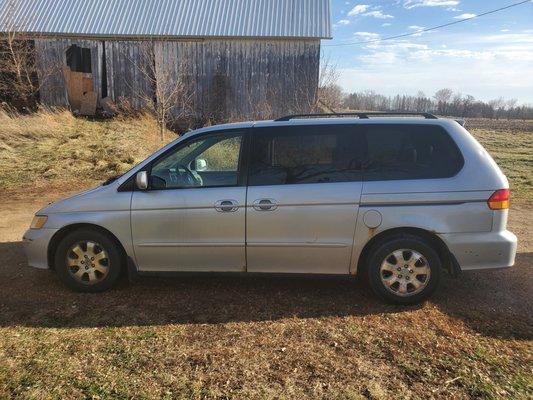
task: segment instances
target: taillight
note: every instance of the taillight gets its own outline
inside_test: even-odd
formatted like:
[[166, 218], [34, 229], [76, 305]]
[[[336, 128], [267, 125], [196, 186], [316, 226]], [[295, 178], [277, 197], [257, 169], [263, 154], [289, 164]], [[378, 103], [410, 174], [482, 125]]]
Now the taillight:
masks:
[[487, 202], [490, 209], [495, 210], [509, 209], [510, 199], [510, 193], [509, 189], [501, 189], [494, 192], [490, 197]]

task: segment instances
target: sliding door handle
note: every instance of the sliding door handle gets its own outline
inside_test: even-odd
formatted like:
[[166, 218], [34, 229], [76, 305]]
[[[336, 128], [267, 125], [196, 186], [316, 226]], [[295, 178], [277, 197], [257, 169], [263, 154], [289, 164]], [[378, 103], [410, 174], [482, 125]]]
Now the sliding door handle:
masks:
[[276, 201], [273, 199], [259, 199], [253, 202], [253, 208], [258, 211], [272, 211], [276, 210], [278, 206]]
[[238, 210], [238, 202], [235, 200], [218, 200], [220, 201], [216, 201], [214, 206], [217, 212], [234, 212]]

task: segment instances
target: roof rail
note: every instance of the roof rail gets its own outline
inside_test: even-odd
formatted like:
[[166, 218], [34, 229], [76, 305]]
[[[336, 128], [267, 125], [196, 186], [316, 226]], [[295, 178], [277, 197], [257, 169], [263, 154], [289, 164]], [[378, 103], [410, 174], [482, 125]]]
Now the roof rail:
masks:
[[326, 113], [304, 114], [299, 114], [284, 116], [279, 118], [274, 121], [278, 122], [285, 121], [289, 121], [293, 119], [309, 117], [307, 118], [318, 118], [339, 117], [356, 116], [360, 119], [367, 119], [371, 116], [422, 116], [426, 119], [437, 119], [439, 118], [430, 113], [420, 112], [343, 112], [339, 113]]

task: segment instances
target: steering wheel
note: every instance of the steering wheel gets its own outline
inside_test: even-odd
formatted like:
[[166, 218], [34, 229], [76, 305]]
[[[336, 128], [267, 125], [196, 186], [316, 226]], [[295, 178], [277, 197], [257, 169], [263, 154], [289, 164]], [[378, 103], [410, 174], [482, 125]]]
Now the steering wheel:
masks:
[[[201, 186], [203, 185], [203, 181], [200, 175], [186, 166], [182, 164], [176, 164], [175, 168], [178, 172], [183, 169], [185, 176], [185, 181], [187, 186]], [[179, 174], [179, 178], [181, 181], [181, 171]]]

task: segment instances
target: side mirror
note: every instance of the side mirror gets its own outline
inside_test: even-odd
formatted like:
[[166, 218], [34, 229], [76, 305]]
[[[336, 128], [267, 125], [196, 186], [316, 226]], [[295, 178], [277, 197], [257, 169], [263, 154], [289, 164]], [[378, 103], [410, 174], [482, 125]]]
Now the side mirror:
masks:
[[199, 172], [206, 171], [207, 169], [207, 161], [204, 159], [196, 159], [195, 162], [195, 170]]
[[148, 187], [148, 175], [146, 171], [141, 171], [136, 174], [136, 185], [138, 189], [142, 190], [146, 190]]

